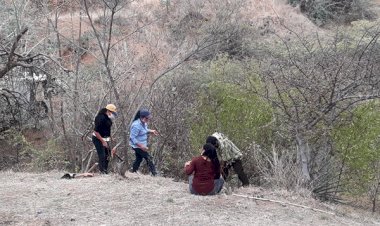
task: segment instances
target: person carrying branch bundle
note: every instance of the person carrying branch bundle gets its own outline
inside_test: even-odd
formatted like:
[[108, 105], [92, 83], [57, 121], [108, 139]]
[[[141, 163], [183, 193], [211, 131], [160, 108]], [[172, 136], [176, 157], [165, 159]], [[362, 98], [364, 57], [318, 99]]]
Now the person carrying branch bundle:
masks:
[[148, 134], [158, 135], [158, 132], [156, 130], [152, 130], [148, 128], [148, 123], [151, 118], [151, 114], [148, 110], [142, 109], [137, 113], [133, 122], [130, 129], [130, 145], [134, 151], [136, 158], [133, 164], [132, 172], [136, 173], [143, 159], [145, 159], [149, 168], [149, 169], [153, 176], [156, 176], [157, 174], [154, 164], [152, 160], [152, 156], [149, 154], [148, 143]]
[[[116, 110], [116, 106], [112, 104], [109, 104], [105, 107], [100, 110], [95, 118], [95, 125], [92, 140], [97, 151], [98, 156], [99, 160], [99, 169], [102, 174], [108, 174], [108, 167], [110, 151], [109, 143], [107, 143], [111, 141], [111, 131], [112, 121], [117, 115]], [[114, 148], [111, 152], [115, 152]]]
[[218, 132], [216, 132], [206, 138], [206, 142], [211, 144], [215, 147], [220, 158], [222, 162], [222, 174], [225, 180], [229, 174], [229, 170], [232, 166], [243, 186], [249, 186], [249, 181], [247, 176], [244, 171], [241, 160], [242, 154], [238, 147], [223, 134]]

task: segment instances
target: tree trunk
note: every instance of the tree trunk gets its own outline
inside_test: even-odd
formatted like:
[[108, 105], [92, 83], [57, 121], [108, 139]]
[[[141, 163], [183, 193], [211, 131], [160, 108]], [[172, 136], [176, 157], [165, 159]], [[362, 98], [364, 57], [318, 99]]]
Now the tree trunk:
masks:
[[305, 140], [301, 134], [297, 133], [296, 135], [297, 147], [298, 155], [300, 158], [301, 168], [303, 177], [305, 181], [310, 181], [310, 176], [308, 162], [309, 164], [309, 157], [310, 149], [307, 142]]
[[380, 182], [378, 182], [375, 188], [375, 190], [373, 194], [372, 201], [372, 212], [375, 212], [376, 210], [376, 203], [379, 189], [380, 185]]

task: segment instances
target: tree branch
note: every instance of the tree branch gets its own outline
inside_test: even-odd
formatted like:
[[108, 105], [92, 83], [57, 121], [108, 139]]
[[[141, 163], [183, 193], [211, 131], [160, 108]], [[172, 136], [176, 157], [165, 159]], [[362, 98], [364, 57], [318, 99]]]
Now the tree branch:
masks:
[[231, 194], [234, 196], [246, 198], [258, 200], [262, 201], [266, 201], [276, 203], [278, 203], [282, 205], [290, 205], [307, 209], [332, 215], [335, 215], [335, 213], [329, 212], [322, 210], [306, 206], [293, 203], [280, 201], [268, 199], [255, 197], [242, 195], [236, 194]]
[[8, 54], [8, 57], [7, 62], [4, 67], [0, 68], [0, 79], [3, 77], [10, 71], [15, 67], [18, 66], [17, 63], [17, 55], [15, 54], [15, 50], [17, 49], [19, 42], [22, 37], [28, 30], [28, 28], [24, 28], [15, 38], [11, 48]]

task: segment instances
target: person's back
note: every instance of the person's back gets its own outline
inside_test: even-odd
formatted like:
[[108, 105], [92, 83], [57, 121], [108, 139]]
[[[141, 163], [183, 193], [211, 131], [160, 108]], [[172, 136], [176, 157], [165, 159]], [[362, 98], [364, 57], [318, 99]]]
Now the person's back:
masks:
[[192, 176], [189, 177], [189, 182], [190, 192], [193, 194], [208, 195], [212, 195], [220, 192], [224, 182], [223, 178], [221, 178], [220, 167], [215, 148], [210, 144], [204, 144], [204, 151], [201, 156], [196, 157], [192, 159], [192, 161], [185, 163], [185, 173]]
[[242, 154], [239, 148], [223, 134], [219, 132], [216, 132], [211, 135], [211, 136], [216, 138], [218, 140], [219, 146], [218, 148], [217, 146], [217, 152], [220, 157], [222, 161], [227, 161], [225, 162], [232, 161], [233, 161], [242, 157]]
[[214, 186], [214, 179], [216, 174], [215, 174], [213, 165], [211, 161], [206, 160], [201, 156], [192, 159], [192, 162], [190, 166], [186, 167], [185, 172], [187, 173], [185, 174], [190, 174], [194, 171], [193, 186], [194, 189], [197, 193], [202, 194], [207, 194], [213, 190]]
[[224, 179], [227, 179], [229, 172], [229, 167], [233, 167], [235, 172], [237, 173], [240, 181], [242, 182], [243, 186], [249, 186], [249, 180], [247, 176], [244, 171], [243, 166], [241, 159], [243, 155], [239, 148], [223, 134], [219, 132], [216, 132], [206, 138], [206, 143], [210, 143], [215, 147], [220, 158], [222, 162], [223, 171], [223, 175]]

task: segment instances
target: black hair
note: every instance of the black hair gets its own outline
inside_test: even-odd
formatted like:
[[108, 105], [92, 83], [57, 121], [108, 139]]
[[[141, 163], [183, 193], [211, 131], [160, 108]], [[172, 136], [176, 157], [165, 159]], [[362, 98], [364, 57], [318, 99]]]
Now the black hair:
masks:
[[134, 117], [133, 121], [134, 121], [140, 118], [140, 110], [139, 110]]
[[100, 109], [97, 115], [97, 116], [102, 114], [106, 114], [107, 110], [106, 108], [102, 108], [101, 111]]
[[204, 153], [203, 151], [202, 156], [205, 156], [209, 158], [213, 164], [215, 173], [215, 178], [213, 179], [219, 179], [220, 175], [220, 163], [217, 155], [216, 148], [210, 143], [206, 143], [203, 147]]
[[206, 139], [206, 143], [208, 143], [212, 144], [215, 148], [219, 148], [219, 143], [216, 137], [212, 136], [208, 136]]

